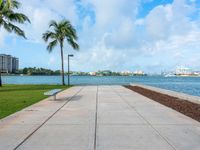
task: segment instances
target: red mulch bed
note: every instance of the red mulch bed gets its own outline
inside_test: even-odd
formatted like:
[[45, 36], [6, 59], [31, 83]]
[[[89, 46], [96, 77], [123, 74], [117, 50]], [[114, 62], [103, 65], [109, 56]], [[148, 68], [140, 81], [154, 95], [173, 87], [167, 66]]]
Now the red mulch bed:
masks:
[[151, 90], [136, 86], [124, 86], [127, 88], [140, 94], [153, 100], [157, 102], [173, 109], [183, 114], [196, 120], [200, 122], [200, 104], [198, 104], [182, 99], [180, 99], [176, 97], [171, 96], [157, 92]]

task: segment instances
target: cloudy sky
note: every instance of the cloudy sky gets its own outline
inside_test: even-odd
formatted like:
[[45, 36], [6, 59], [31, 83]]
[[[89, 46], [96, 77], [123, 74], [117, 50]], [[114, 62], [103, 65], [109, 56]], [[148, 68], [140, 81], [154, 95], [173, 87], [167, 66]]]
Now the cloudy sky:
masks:
[[13, 55], [19, 57], [20, 61], [20, 68], [27, 67], [43, 67], [53, 69], [60, 69], [60, 51], [58, 46], [50, 55], [46, 49], [47, 44], [42, 41], [41, 36], [48, 28], [49, 21], [53, 19], [58, 21], [64, 19], [70, 20], [76, 29], [79, 37], [80, 51], [74, 51], [65, 43], [65, 64], [67, 64], [67, 54], [72, 52], [75, 56], [72, 60], [72, 69], [76, 71], [92, 71], [108, 69], [115, 71], [140, 70], [150, 73], [172, 70], [181, 65], [189, 67], [195, 70], [200, 70], [200, 0], [27, 0], [19, 0], [22, 4], [21, 11], [27, 15], [31, 19], [31, 24], [26, 24], [21, 26], [25, 31], [28, 38], [27, 40], [8, 33], [1, 28], [0, 31], [0, 53], [4, 53]]

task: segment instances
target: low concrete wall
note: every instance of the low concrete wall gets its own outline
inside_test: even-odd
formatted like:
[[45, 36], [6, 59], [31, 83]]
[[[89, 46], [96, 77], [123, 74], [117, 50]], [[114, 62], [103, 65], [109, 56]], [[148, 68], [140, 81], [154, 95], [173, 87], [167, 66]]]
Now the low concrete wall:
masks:
[[192, 96], [187, 94], [182, 93], [169, 90], [159, 88], [151, 86], [144, 85], [131, 83], [130, 85], [132, 86], [136, 86], [151, 90], [157, 92], [171, 96], [176, 97], [180, 99], [189, 100], [187, 101], [193, 102], [199, 104], [200, 104], [200, 97], [196, 96]]

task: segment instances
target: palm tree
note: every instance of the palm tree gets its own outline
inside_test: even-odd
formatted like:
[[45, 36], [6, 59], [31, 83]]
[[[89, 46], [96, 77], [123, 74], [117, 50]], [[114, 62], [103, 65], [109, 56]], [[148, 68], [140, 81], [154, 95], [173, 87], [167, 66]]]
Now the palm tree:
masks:
[[[9, 32], [13, 32], [18, 35], [24, 37], [22, 38], [26, 38], [24, 31], [17, 26], [16, 27], [15, 23], [24, 24], [26, 21], [30, 23], [30, 21], [27, 16], [22, 13], [15, 12], [14, 10], [19, 9], [21, 4], [16, 0], [0, 0], [0, 27], [2, 27], [8, 31]], [[0, 73], [0, 86], [2, 86], [1, 77], [1, 70]]]
[[64, 41], [66, 40], [71, 47], [75, 50], [77, 50], [79, 49], [79, 45], [77, 43], [77, 39], [78, 39], [75, 28], [74, 28], [68, 20], [63, 20], [59, 22], [52, 20], [49, 25], [49, 28], [53, 27], [53, 31], [46, 31], [43, 35], [43, 37], [42, 37], [45, 42], [48, 42], [50, 39], [49, 45], [48, 43], [47, 50], [50, 52], [52, 52], [53, 48], [55, 48], [59, 43], [60, 47], [61, 53], [62, 73], [61, 71], [62, 79], [62, 84], [65, 85], [64, 74], [64, 62], [63, 53]]

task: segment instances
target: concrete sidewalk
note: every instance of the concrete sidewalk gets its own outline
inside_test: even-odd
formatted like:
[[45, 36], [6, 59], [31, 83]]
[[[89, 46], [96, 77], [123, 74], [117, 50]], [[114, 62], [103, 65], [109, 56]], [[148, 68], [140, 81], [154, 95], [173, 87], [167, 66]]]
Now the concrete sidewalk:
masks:
[[78, 87], [73, 87], [63, 92], [58, 95], [59, 100], [54, 101], [47, 99], [14, 114], [0, 121], [0, 150], [10, 150], [14, 149], [29, 150], [99, 150], [147, 150], [169, 150], [173, 149], [182, 150], [200, 150], [200, 123], [175, 111], [149, 99], [140, 95], [121, 86], [76, 86]]

